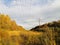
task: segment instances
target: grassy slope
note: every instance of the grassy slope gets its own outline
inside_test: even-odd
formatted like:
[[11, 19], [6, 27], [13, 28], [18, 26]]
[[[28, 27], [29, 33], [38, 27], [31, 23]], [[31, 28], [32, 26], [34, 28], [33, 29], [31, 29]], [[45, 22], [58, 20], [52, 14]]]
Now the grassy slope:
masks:
[[[48, 35], [50, 32], [51, 36], [49, 34], [48, 38], [50, 38], [55, 41], [56, 45], [60, 45], [60, 20], [57, 21], [54, 21], [40, 26], [36, 26], [36, 27], [31, 29], [31, 31], [44, 32], [47, 32]], [[44, 34], [45, 34], [46, 33], [44, 33]], [[52, 42], [52, 41], [51, 40], [51, 42]]]
[[[57, 37], [55, 38], [55, 36], [59, 36], [60, 33], [58, 33], [60, 31], [60, 21], [58, 23], [54, 22], [52, 23], [45, 24], [41, 26], [38, 26], [38, 27], [32, 29], [32, 31], [28, 31], [24, 29], [22, 26], [19, 26], [15, 23], [15, 21], [12, 21], [9, 16], [4, 16], [4, 14], [0, 14], [0, 45], [56, 45], [56, 38], [59, 40], [60, 38]], [[58, 40], [57, 42], [59, 42]], [[58, 43], [57, 45], [59, 45]], [[57, 31], [57, 32], [54, 32]], [[59, 24], [57, 25], [57, 24]], [[42, 32], [42, 31], [44, 31]], [[55, 30], [55, 31], [54, 30]]]
[[41, 43], [40, 42], [40, 38], [39, 40], [41, 34], [42, 36], [42, 33], [27, 31], [0, 31], [1, 36], [0, 39], [0, 45], [4, 45], [2, 44], [7, 45], [38, 45], [36, 44], [40, 45]]
[[8, 15], [0, 14], [0, 45], [40, 45], [41, 44], [40, 40], [42, 33], [41, 31], [41, 33], [29, 31], [25, 30], [22, 26], [18, 26], [15, 22], [16, 21], [12, 21]]

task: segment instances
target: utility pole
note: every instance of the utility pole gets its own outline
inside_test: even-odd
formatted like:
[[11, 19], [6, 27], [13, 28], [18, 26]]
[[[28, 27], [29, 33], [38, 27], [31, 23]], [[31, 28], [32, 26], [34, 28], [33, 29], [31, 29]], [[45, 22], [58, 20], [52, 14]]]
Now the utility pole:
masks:
[[39, 25], [39, 29], [40, 29], [40, 25], [41, 19], [39, 17], [38, 21]]
[[40, 25], [40, 17], [39, 19], [38, 23], [39, 21], [39, 27]]

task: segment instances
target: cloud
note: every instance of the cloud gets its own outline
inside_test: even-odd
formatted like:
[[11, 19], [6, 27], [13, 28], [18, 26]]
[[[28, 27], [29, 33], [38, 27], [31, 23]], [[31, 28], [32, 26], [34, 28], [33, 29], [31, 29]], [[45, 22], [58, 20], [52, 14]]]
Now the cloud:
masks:
[[[24, 26], [26, 29], [29, 29], [37, 25], [38, 25], [38, 19], [41, 18], [41, 23], [45, 23], [50, 21], [57, 20], [59, 19], [60, 15], [59, 11], [60, 13], [60, 0], [8, 0], [10, 1], [6, 0], [7, 1], [3, 0], [0, 0], [0, 13], [8, 14], [13, 20], [16, 20], [17, 24], [20, 25]], [[8, 2], [9, 2], [9, 3], [8, 4]], [[56, 18], [57, 18], [58, 19], [56, 19]]]

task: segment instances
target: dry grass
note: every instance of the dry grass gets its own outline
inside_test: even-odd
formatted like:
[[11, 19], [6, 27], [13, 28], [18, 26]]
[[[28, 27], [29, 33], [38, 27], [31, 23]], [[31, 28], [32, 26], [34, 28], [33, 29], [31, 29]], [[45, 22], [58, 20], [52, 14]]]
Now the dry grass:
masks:
[[39, 43], [40, 44], [39, 40], [40, 41], [38, 38], [38, 36], [42, 35], [42, 33], [35, 32], [29, 31], [9, 31], [11, 30], [7, 31], [8, 30], [4, 31], [1, 31], [1, 35], [0, 33], [1, 37], [0, 40], [1, 38], [0, 42], [1, 40], [0, 44], [5, 45], [27, 45], [32, 44], [30, 45], [35, 45], [35, 43], [38, 44]]

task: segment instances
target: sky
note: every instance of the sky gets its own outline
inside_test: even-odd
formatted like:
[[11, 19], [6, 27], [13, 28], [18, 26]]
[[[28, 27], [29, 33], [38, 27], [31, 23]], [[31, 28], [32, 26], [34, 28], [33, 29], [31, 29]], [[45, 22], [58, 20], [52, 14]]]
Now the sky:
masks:
[[60, 0], [0, 0], [0, 13], [4, 14], [8, 14], [11, 18], [11, 19], [15, 20], [17, 24], [22, 26], [26, 29], [30, 29], [38, 25], [39, 25], [39, 18], [40, 20], [41, 25], [42, 24], [50, 22], [55, 21], [60, 19]]

